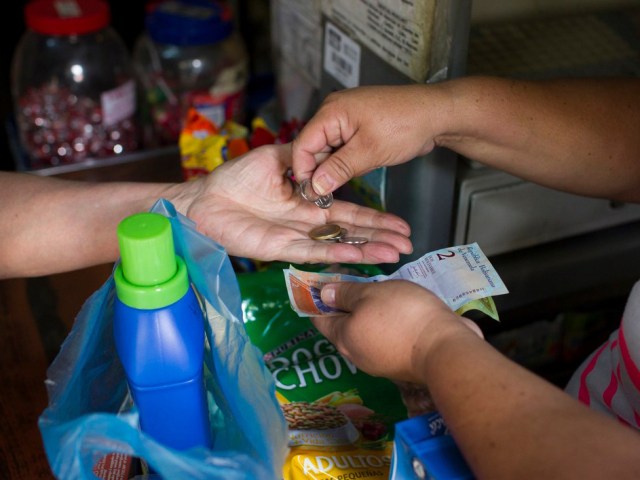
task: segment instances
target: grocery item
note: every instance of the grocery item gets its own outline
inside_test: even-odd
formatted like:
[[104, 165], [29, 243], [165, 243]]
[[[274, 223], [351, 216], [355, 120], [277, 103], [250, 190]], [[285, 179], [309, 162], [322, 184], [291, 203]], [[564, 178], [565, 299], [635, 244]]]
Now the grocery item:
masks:
[[230, 160], [249, 151], [248, 139], [248, 129], [232, 121], [226, 121], [220, 128], [194, 108], [190, 108], [186, 118], [186, 123], [180, 134], [179, 141], [181, 167], [184, 179], [189, 180], [206, 175], [222, 164], [225, 160]]
[[111, 27], [109, 4], [100, 0], [37, 0], [27, 3], [24, 10], [27, 29], [20, 40], [14, 53], [11, 71], [11, 87], [20, 148], [28, 170], [61, 164], [79, 162], [91, 158], [104, 158], [137, 150], [139, 141], [136, 120], [136, 88], [130, 56], [121, 38]]
[[219, 128], [228, 120], [244, 123], [246, 88], [248, 77], [248, 57], [242, 37], [235, 31], [231, 8], [225, 3], [212, 0], [168, 0], [154, 3], [149, 7], [145, 22], [146, 29], [135, 44], [133, 56], [137, 75], [144, 92], [142, 103], [146, 144], [151, 146], [176, 143], [189, 108], [194, 108]]
[[171, 225], [166, 217], [157, 213], [140, 213], [125, 218], [118, 226], [118, 237], [121, 255], [121, 261], [114, 272], [116, 291], [114, 318], [114, 334], [116, 347], [127, 377], [129, 389], [139, 413], [141, 429], [165, 445], [181, 451], [196, 447], [211, 447], [212, 441], [203, 374], [205, 341], [203, 312], [195, 292], [190, 285], [185, 262], [175, 254]]
[[[317, 331], [308, 318], [301, 318], [291, 309], [281, 268], [274, 264], [269, 270], [238, 275], [243, 302], [243, 317], [248, 336], [263, 354], [263, 359], [275, 380], [276, 394], [289, 426], [289, 445], [291, 449], [283, 474], [284, 480], [353, 478], [388, 479], [395, 423], [408, 417], [407, 409], [400, 388], [390, 380], [371, 376], [359, 370], [339, 353], [331, 343]], [[380, 270], [373, 266], [359, 265], [332, 269], [356, 275], [380, 274]]]

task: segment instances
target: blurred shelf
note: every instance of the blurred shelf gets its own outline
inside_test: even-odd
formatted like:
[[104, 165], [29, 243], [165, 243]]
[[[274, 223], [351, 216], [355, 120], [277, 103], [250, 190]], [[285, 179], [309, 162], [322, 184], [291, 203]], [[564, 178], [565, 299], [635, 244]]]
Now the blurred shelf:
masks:
[[53, 176], [77, 180], [102, 181], [132, 181], [155, 182], [176, 182], [182, 180], [179, 149], [173, 146], [165, 148], [146, 150], [100, 159], [89, 159], [83, 162], [54, 166], [31, 170], [21, 170], [34, 174], [44, 176]]

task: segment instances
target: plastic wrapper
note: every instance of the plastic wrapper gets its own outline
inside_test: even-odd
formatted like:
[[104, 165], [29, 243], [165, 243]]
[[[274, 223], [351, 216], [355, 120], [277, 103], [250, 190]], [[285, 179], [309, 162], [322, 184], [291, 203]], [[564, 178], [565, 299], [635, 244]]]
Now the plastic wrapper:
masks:
[[[308, 318], [301, 318], [291, 308], [281, 268], [277, 264], [265, 271], [238, 275], [243, 301], [243, 318], [251, 341], [262, 351], [264, 361], [274, 377], [277, 395], [288, 422], [290, 453], [284, 465], [283, 476], [284, 480], [354, 478], [387, 479], [389, 475], [395, 424], [409, 417], [407, 404], [416, 403], [402, 396], [406, 389], [385, 378], [371, 376], [361, 371], [340, 355], [332, 344], [316, 330]], [[333, 265], [332, 271], [366, 276], [379, 274], [380, 270], [373, 266], [343, 266]], [[414, 411], [415, 415], [429, 410]], [[304, 268], [323, 268], [318, 265]]]
[[185, 180], [193, 179], [207, 174], [226, 161], [237, 157], [249, 151], [247, 128], [230, 120], [225, 122], [220, 129], [210, 120], [192, 107], [188, 112], [184, 127], [179, 135], [179, 144], [182, 170]]
[[121, 465], [128, 459], [139, 459], [155, 474], [163, 478], [216, 479], [273, 479], [279, 477], [287, 451], [287, 427], [277, 400], [272, 376], [261, 361], [261, 354], [250, 341], [243, 327], [240, 294], [237, 280], [225, 250], [216, 243], [198, 233], [191, 221], [177, 213], [170, 202], [161, 199], [152, 210], [170, 218], [177, 253], [185, 260], [191, 281], [206, 307], [207, 319], [203, 326], [206, 334], [205, 379], [208, 396], [210, 426], [214, 439], [213, 449], [198, 448], [185, 451], [177, 451], [161, 445], [138, 428], [138, 414], [131, 402], [124, 373], [116, 352], [112, 328], [113, 304], [115, 296], [112, 276], [85, 302], [59, 354], [47, 372], [49, 404], [38, 420], [46, 452], [53, 474], [62, 479], [114, 478], [104, 467], [115, 462]]

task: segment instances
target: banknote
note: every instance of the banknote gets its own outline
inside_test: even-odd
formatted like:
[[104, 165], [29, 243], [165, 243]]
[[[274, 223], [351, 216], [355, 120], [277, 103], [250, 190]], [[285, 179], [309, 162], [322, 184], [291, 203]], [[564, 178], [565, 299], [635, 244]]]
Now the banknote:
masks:
[[[362, 277], [337, 273], [309, 272], [292, 267], [283, 270], [291, 307], [301, 316], [335, 315], [342, 312], [323, 303], [320, 294], [323, 284], [348, 281], [363, 282], [378, 282], [395, 279], [407, 280], [420, 285], [434, 293], [455, 311], [469, 311], [469, 302], [475, 302], [494, 312], [495, 307], [490, 297], [508, 293], [506, 286], [476, 242], [472, 244], [450, 247], [427, 253], [417, 260], [406, 264], [390, 275], [380, 275], [369, 277]], [[476, 302], [482, 299], [489, 299], [483, 302]]]

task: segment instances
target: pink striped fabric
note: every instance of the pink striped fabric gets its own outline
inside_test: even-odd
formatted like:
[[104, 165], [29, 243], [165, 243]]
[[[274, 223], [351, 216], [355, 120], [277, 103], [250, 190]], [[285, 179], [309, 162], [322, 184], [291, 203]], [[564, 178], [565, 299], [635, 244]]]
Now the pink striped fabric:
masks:
[[619, 329], [613, 332], [608, 340], [589, 357], [583, 363], [570, 380], [565, 390], [590, 408], [604, 412], [618, 419], [621, 423], [640, 428], [640, 281], [633, 288], [627, 302]]

